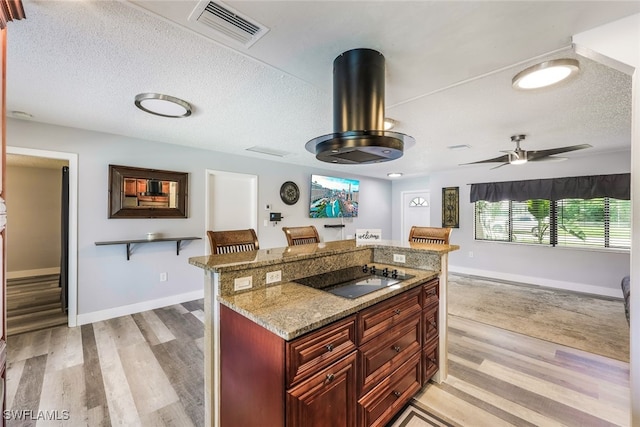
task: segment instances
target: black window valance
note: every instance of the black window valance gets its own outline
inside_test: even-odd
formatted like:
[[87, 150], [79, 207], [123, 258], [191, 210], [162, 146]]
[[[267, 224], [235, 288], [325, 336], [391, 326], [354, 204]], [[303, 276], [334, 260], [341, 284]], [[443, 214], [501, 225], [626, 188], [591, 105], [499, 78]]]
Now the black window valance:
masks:
[[504, 200], [523, 201], [533, 199], [560, 200], [573, 198], [588, 199], [607, 197], [624, 200], [630, 200], [630, 173], [621, 174], [586, 176], [514, 181], [490, 183], [471, 184], [470, 198], [472, 203], [481, 200], [492, 202], [496, 202]]

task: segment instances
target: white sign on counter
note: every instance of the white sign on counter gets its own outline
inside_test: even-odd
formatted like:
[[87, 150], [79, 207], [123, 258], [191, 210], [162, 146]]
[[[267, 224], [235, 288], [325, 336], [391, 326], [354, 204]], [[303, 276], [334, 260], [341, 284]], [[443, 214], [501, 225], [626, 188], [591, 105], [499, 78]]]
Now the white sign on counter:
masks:
[[381, 229], [356, 229], [356, 242], [359, 243], [376, 242], [382, 240], [381, 234]]

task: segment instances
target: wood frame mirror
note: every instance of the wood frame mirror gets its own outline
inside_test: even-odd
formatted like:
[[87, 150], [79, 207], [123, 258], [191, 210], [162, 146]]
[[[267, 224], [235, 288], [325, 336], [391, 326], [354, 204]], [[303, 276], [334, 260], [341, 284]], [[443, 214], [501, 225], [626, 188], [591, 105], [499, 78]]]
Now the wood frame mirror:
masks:
[[188, 173], [114, 165], [109, 165], [109, 218], [187, 218], [188, 190]]

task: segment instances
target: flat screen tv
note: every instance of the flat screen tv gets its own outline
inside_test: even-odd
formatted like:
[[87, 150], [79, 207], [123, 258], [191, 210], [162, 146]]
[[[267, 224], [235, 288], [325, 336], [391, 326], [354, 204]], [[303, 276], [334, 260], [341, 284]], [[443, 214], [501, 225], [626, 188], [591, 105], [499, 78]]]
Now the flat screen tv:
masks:
[[311, 175], [310, 208], [310, 218], [319, 218], [358, 217], [359, 188], [359, 180], [318, 175]]

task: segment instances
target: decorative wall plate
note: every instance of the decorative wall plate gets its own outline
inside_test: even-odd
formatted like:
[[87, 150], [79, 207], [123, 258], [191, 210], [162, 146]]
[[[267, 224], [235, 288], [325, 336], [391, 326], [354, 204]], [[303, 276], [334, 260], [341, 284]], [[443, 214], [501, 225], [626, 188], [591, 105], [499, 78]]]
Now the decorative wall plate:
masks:
[[300, 192], [298, 187], [295, 183], [291, 181], [286, 181], [288, 182], [283, 183], [280, 189], [280, 196], [283, 202], [288, 205], [294, 205], [298, 201], [300, 196]]

